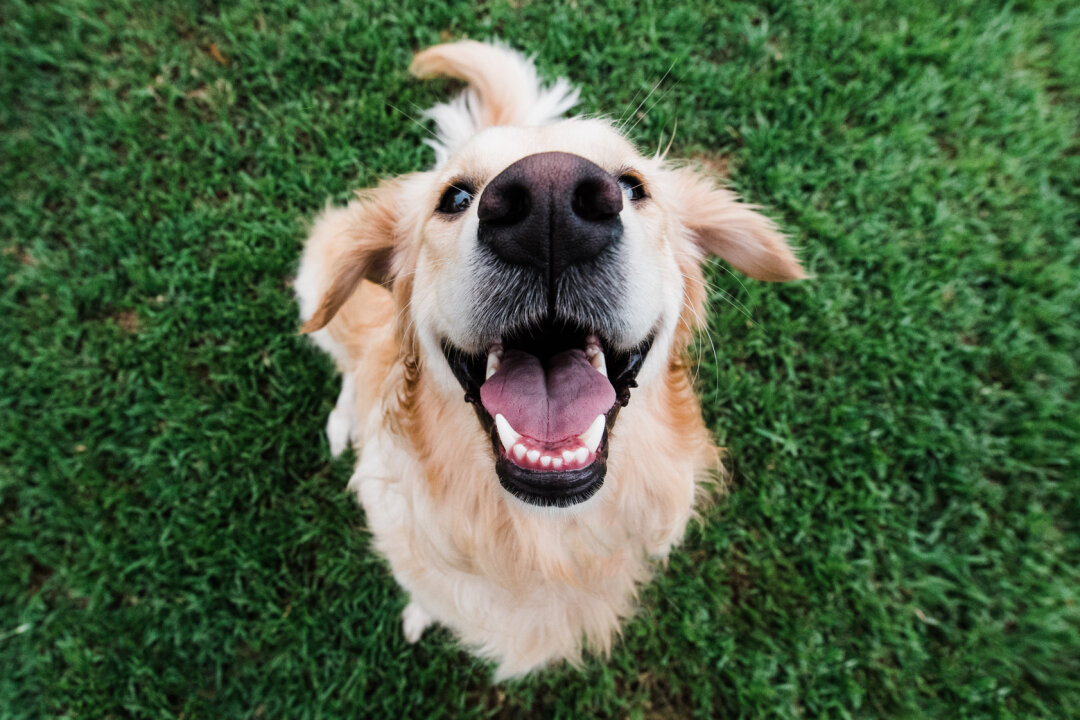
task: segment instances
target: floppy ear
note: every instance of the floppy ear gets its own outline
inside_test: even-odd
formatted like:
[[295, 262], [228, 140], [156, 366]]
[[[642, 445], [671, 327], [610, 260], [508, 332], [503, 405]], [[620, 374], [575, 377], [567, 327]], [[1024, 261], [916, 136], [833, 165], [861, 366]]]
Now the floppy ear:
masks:
[[786, 281], [808, 277], [785, 238], [772, 221], [756, 211], [756, 206], [739, 202], [737, 195], [731, 191], [718, 187], [709, 180], [688, 169], [677, 170], [679, 199], [684, 209], [683, 222], [690, 231], [696, 244], [705, 252], [717, 255], [751, 278], [767, 281]]
[[374, 189], [359, 192], [357, 198], [346, 207], [328, 209], [316, 221], [306, 246], [300, 276], [308, 266], [314, 270], [315, 296], [319, 298], [317, 307], [301, 328], [301, 333], [310, 333], [325, 327], [364, 280], [390, 287], [394, 276], [395, 254], [401, 232], [399, 227], [401, 180], [386, 181]]

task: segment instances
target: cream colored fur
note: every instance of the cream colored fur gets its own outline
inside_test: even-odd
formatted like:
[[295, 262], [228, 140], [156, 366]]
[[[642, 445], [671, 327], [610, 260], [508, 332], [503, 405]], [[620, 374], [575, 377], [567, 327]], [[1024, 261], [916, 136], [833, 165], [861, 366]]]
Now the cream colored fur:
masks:
[[[719, 471], [719, 457], [701, 417], [683, 356], [705, 312], [701, 259], [715, 252], [755, 278], [778, 280], [802, 277], [802, 271], [781, 235], [769, 221], [693, 172], [641, 156], [607, 121], [578, 119], [556, 122], [557, 116], [574, 104], [578, 93], [563, 79], [544, 89], [530, 61], [503, 46], [465, 42], [431, 48], [417, 56], [412, 70], [423, 76], [444, 74], [465, 79], [470, 88], [458, 99], [430, 111], [439, 128], [436, 168], [381, 185], [344, 208], [326, 210], [311, 230], [295, 285], [306, 330], [334, 359], [344, 378], [342, 393], [327, 425], [334, 454], [352, 442], [360, 457], [348, 487], [357, 493], [378, 549], [411, 599], [402, 617], [405, 636], [414, 643], [432, 621], [445, 625], [475, 652], [496, 662], [498, 679], [523, 674], [558, 660], [578, 661], [584, 648], [608, 652], [622, 620], [634, 612], [637, 589], [682, 537], [702, 484]], [[570, 509], [539, 509], [506, 494], [495, 476], [491, 445], [437, 348], [440, 337], [467, 344], [467, 297], [475, 281], [469, 260], [475, 248], [475, 213], [453, 226], [430, 215], [445, 184], [462, 173], [486, 179], [525, 155], [549, 150], [575, 152], [607, 168], [634, 167], [649, 185], [650, 201], [643, 209], [623, 211], [632, 300], [624, 326], [610, 330], [631, 340], [650, 322], [659, 331], [630, 403], [620, 414], [609, 440], [608, 474], [598, 495]]]

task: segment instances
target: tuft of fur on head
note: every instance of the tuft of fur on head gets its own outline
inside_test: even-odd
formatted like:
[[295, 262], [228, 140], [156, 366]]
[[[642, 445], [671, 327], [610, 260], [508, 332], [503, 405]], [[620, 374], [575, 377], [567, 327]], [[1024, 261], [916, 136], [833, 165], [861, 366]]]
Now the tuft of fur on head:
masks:
[[482, 43], [474, 41], [462, 41], [457, 43], [435, 46], [417, 54], [409, 69], [419, 78], [443, 76], [464, 80], [469, 88], [450, 101], [437, 104], [423, 114], [437, 125], [437, 139], [426, 141], [436, 153], [436, 166], [440, 166], [483, 128], [501, 125], [538, 126], [550, 124], [578, 103], [579, 90], [562, 77], [546, 88], [542, 83], [532, 59], [500, 43]]

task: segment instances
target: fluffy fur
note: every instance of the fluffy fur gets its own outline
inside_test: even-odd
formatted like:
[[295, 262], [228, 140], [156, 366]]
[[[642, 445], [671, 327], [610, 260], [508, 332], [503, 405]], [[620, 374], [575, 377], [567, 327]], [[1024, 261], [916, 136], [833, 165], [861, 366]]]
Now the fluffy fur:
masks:
[[[523, 674], [558, 660], [578, 661], [584, 648], [607, 653], [622, 620], [633, 612], [637, 588], [682, 537], [701, 484], [719, 471], [719, 454], [703, 421], [683, 357], [704, 313], [703, 258], [716, 253], [753, 278], [787, 281], [804, 275], [787, 244], [769, 220], [695, 172], [639, 155], [611, 124], [603, 120], [557, 119], [576, 102], [578, 92], [562, 79], [544, 88], [530, 60], [500, 45], [462, 42], [432, 48], [417, 55], [411, 69], [419, 76], [445, 75], [465, 80], [469, 87], [458, 97], [427, 112], [438, 129], [435, 168], [383, 183], [343, 208], [328, 208], [313, 225], [295, 284], [305, 331], [333, 358], [343, 376], [342, 393], [326, 427], [333, 453], [353, 444], [360, 457], [349, 485], [363, 505], [376, 545], [411, 598], [402, 618], [405, 635], [413, 643], [433, 621], [447, 626], [473, 651], [498, 663], [498, 678]], [[484, 289], [469, 255], [476, 242], [476, 218], [465, 217], [455, 226], [431, 217], [442, 190], [455, 177], [489, 178], [524, 155], [549, 150], [575, 153], [611, 169], [632, 166], [650, 187], [650, 202], [641, 210], [625, 210], [625, 299], [611, 333], [630, 342], [653, 326], [657, 335], [632, 398], [610, 434], [607, 480], [596, 496], [569, 509], [537, 508], [513, 499], [496, 481], [491, 444], [439, 351], [440, 337], [469, 348]]]

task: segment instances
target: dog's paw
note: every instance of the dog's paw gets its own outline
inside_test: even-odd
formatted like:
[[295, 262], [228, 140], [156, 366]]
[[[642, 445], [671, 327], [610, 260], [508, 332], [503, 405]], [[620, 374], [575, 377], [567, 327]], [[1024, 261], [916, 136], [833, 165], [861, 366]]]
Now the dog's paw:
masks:
[[329, 415], [326, 428], [326, 434], [329, 441], [330, 450], [333, 457], [337, 457], [342, 454], [349, 445], [351, 430], [351, 422], [346, 413], [340, 408], [335, 408]]
[[332, 456], [337, 457], [347, 449], [351, 443], [355, 420], [354, 395], [355, 383], [354, 376], [350, 373], [345, 373], [343, 377], [342, 388], [334, 408], [329, 415], [326, 427], [326, 433], [329, 443]]
[[424, 631], [434, 622], [433, 618], [429, 615], [416, 602], [410, 602], [404, 610], [402, 614], [402, 623], [404, 635], [408, 643], [412, 644], [418, 642]]

